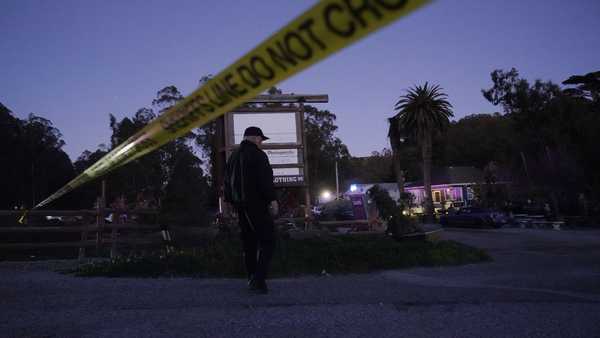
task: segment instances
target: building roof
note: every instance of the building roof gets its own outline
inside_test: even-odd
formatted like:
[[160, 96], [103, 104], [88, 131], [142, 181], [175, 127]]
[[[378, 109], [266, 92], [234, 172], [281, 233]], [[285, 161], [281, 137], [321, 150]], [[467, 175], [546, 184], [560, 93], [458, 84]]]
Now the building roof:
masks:
[[[453, 167], [432, 168], [432, 185], [462, 184], [475, 183], [480, 183], [484, 182], [484, 176], [483, 171], [474, 167], [469, 167], [451, 166]], [[366, 193], [367, 190], [374, 185], [378, 185], [383, 189], [390, 191], [397, 190], [397, 182], [379, 182], [377, 183], [367, 183], [355, 184], [358, 190], [354, 193]], [[405, 182], [405, 188], [423, 188], [423, 180], [418, 181], [410, 182]], [[350, 190], [345, 193], [352, 193]]]
[[[434, 185], [450, 184], [473, 183], [480, 183], [484, 181], [483, 171], [474, 167], [464, 166], [451, 166], [449, 167], [433, 168], [431, 176], [431, 184]], [[414, 182], [410, 182], [404, 185], [408, 188], [413, 187], [419, 187], [423, 186], [423, 180], [419, 180]]]
[[390, 191], [398, 190], [397, 185], [397, 183], [390, 183], [385, 182], [381, 183], [365, 183], [351, 184], [355, 186], [356, 186], [356, 191], [351, 191], [352, 187], [344, 193], [347, 194], [365, 194], [369, 189], [375, 185], [377, 185], [381, 188], [385, 190]]

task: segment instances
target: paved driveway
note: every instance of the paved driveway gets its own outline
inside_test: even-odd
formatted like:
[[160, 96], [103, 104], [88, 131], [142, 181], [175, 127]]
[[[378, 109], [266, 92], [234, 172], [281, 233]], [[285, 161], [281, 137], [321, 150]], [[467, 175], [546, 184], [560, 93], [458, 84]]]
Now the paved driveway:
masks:
[[177, 278], [143, 279], [76, 278], [52, 272], [48, 265], [60, 266], [65, 262], [23, 263], [0, 263], [0, 336], [13, 337], [334, 337], [600, 337], [600, 231], [564, 231], [509, 229], [482, 231], [449, 229], [441, 236], [488, 249], [495, 262], [456, 267], [426, 268], [380, 272], [362, 275], [326, 276], [273, 280], [270, 284], [272, 291], [268, 296], [252, 296], [245, 293], [242, 280]]

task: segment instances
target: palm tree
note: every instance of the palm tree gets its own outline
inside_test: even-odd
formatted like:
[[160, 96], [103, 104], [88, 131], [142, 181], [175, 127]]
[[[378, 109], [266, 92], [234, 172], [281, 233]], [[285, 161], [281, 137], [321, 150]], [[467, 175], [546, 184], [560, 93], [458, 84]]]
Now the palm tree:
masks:
[[395, 116], [388, 119], [389, 124], [388, 135], [392, 152], [393, 160], [393, 167], [399, 192], [401, 198], [404, 191], [404, 173], [401, 167], [401, 159], [400, 150], [404, 135], [402, 133], [399, 124], [399, 119]]
[[398, 113], [392, 118], [397, 120], [399, 130], [407, 131], [411, 137], [418, 141], [422, 148], [425, 207], [426, 222], [431, 222], [433, 219], [433, 205], [431, 187], [431, 168], [432, 146], [432, 139], [435, 134], [445, 131], [449, 124], [449, 118], [453, 116], [452, 105], [448, 102], [446, 94], [442, 92], [442, 88], [437, 85], [430, 86], [426, 81], [424, 86], [417, 86], [408, 89], [407, 93], [401, 97], [395, 105], [394, 110]]

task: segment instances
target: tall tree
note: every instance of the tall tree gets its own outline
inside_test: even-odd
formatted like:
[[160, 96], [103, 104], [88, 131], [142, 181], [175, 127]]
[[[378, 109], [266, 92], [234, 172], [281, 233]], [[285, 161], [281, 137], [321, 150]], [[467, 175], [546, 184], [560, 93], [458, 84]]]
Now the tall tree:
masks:
[[405, 175], [401, 165], [402, 158], [401, 157], [402, 146], [405, 140], [405, 133], [400, 127], [399, 123], [399, 119], [397, 115], [393, 117], [388, 119], [389, 126], [388, 131], [388, 136], [392, 152], [393, 162], [393, 166], [396, 182], [401, 196], [404, 193]]
[[[132, 201], [140, 191], [158, 198], [162, 193], [164, 183], [168, 179], [166, 171], [162, 163], [164, 155], [164, 151], [160, 149], [133, 161], [119, 170], [109, 175], [111, 189], [109, 191], [109, 202], [116, 197], [123, 195]], [[136, 111], [132, 117], [126, 117], [119, 121], [112, 115], [110, 115], [110, 127], [112, 131], [111, 140], [111, 148], [113, 149], [140, 130], [156, 117], [153, 110], [148, 108], [141, 108]]]
[[[207, 179], [202, 168], [202, 160], [196, 156], [191, 145], [198, 135], [191, 132], [166, 145], [161, 148], [162, 164], [166, 171], [167, 180], [164, 188], [163, 209], [164, 213], [163, 217], [167, 222], [185, 225], [193, 225], [206, 224], [208, 211], [207, 206], [209, 199], [209, 188]], [[162, 113], [184, 98], [175, 86], [168, 86], [159, 91], [156, 98], [152, 105]]]
[[446, 130], [449, 124], [449, 118], [453, 116], [452, 106], [447, 99], [447, 95], [442, 92], [442, 88], [437, 85], [430, 86], [427, 81], [422, 87], [418, 85], [409, 89], [406, 94], [401, 96], [394, 108], [397, 113], [393, 118], [398, 118], [398, 126], [400, 131], [409, 131], [411, 136], [415, 138], [420, 144], [422, 149], [423, 169], [423, 173], [426, 221], [431, 222], [433, 219], [433, 205], [431, 189], [431, 165], [432, 143], [433, 136]]
[[[22, 120], [14, 117], [9, 109], [0, 104], [0, 158], [7, 159], [7, 164], [0, 169], [2, 184], [2, 197], [0, 197], [0, 209], [18, 206], [32, 207], [53, 192], [58, 189], [74, 176], [73, 169], [70, 159], [62, 149], [65, 143], [59, 130], [53, 125], [51, 121], [31, 113], [26, 120]], [[67, 198], [57, 202], [54, 206], [64, 207], [70, 199]]]
[[393, 157], [390, 149], [385, 148], [380, 151], [373, 151], [368, 157], [350, 157], [350, 164], [344, 176], [349, 184], [354, 183], [376, 183], [389, 182], [395, 180], [393, 164]]
[[[221, 116], [194, 130], [195, 138], [194, 136], [195, 145], [200, 148], [204, 168], [206, 168], [209, 182], [209, 204], [215, 206], [219, 196], [219, 185], [223, 182], [217, 182], [221, 179], [224, 168], [224, 163], [225, 159], [221, 148], [224, 147], [224, 117]], [[202, 86], [212, 78], [212, 74], [208, 74], [200, 78], [199, 85]]]
[[451, 122], [443, 141], [438, 141], [444, 148], [444, 152], [442, 160], [440, 164], [446, 166], [473, 166], [482, 169], [491, 161], [497, 162], [500, 167], [510, 167], [513, 162], [519, 160], [519, 150], [518, 145], [513, 136], [514, 132], [513, 121], [507, 116], [497, 113], [493, 114], [475, 114], [466, 116], [460, 120]]
[[304, 116], [306, 139], [306, 144], [308, 156], [310, 188], [314, 198], [319, 191], [325, 187], [335, 187], [335, 164], [337, 161], [341, 171], [344, 172], [349, 168], [350, 155], [346, 145], [334, 134], [338, 128], [335, 123], [336, 119], [336, 115], [327, 110], [321, 110], [309, 105], [305, 105]]
[[600, 70], [595, 72], [591, 72], [584, 75], [574, 75], [570, 77], [566, 80], [561, 83], [567, 85], [575, 85], [575, 88], [569, 88], [565, 90], [565, 93], [570, 95], [579, 96], [589, 99], [596, 102], [596, 103], [600, 103]]
[[501, 105], [507, 115], [514, 123], [514, 127], [522, 138], [522, 143], [530, 147], [526, 152], [539, 152], [547, 146], [547, 142], [551, 139], [552, 129], [545, 128], [553, 123], [552, 116], [547, 112], [563, 94], [559, 86], [551, 82], [544, 82], [538, 79], [532, 84], [520, 77], [517, 69], [513, 68], [509, 71], [496, 70], [491, 73], [493, 87], [487, 90], [482, 90], [484, 97], [494, 105]]
[[596, 154], [600, 138], [596, 128], [600, 123], [600, 105], [597, 99], [597, 72], [587, 74], [583, 76], [573, 76], [566, 80], [565, 84], [578, 86], [564, 90], [554, 83], [537, 80], [532, 83], [520, 77], [518, 71], [514, 68], [509, 71], [495, 70], [491, 75], [494, 86], [482, 92], [485, 98], [495, 105], [501, 105], [515, 127], [516, 133], [515, 137], [523, 157], [523, 165], [536, 174], [531, 176], [533, 189], [530, 193], [538, 196], [531, 196], [544, 202], [550, 195], [556, 211], [567, 199], [576, 200], [578, 195], [585, 194], [599, 199], [597, 192], [600, 187], [600, 179], [597, 173], [600, 168], [600, 162]]
[[[71, 208], [77, 208], [84, 209], [93, 207], [101, 191], [101, 181], [96, 180], [80, 187], [71, 193], [75, 197], [77, 202], [72, 205]], [[94, 152], [85, 149], [80, 156], [76, 160], [73, 164], [76, 175], [79, 175], [89, 167], [99, 160], [110, 151], [110, 147], [104, 144], [100, 144]], [[103, 181], [115, 173], [113, 172], [107, 177], [102, 179]], [[109, 187], [108, 192], [112, 193], [113, 189]], [[119, 187], [115, 183], [114, 187]], [[122, 171], [125, 168], [121, 168]]]
[[[207, 180], [201, 167], [202, 161], [196, 156], [191, 144], [196, 134], [189, 133], [142, 157], [131, 162], [108, 175], [108, 202], [119, 196], [125, 196], [129, 202], [134, 202], [140, 192], [146, 197], [152, 197], [162, 205], [161, 212], [161, 217], [167, 224], [190, 225], [206, 224], [207, 211], [206, 206], [208, 187]], [[110, 127], [112, 131], [111, 142], [111, 148], [116, 147], [146, 125], [156, 117], [155, 111], [162, 113], [183, 98], [175, 86], [167, 86], [157, 92], [156, 98], [151, 102], [154, 109], [146, 108], [141, 108], [131, 117], [126, 117], [120, 120], [110, 115]], [[87, 151], [82, 154], [76, 163], [77, 171], [83, 171], [110, 149], [106, 148], [93, 152]]]
[[[4, 159], [3, 163], [0, 167], [0, 179], [2, 183], [2, 192], [0, 195], [0, 209], [7, 209], [23, 205], [22, 193], [21, 192], [23, 182], [21, 177], [25, 169], [25, 165], [22, 130], [21, 121], [13, 115], [9, 109], [0, 103], [0, 158]], [[11, 163], [7, 163], [9, 158]]]

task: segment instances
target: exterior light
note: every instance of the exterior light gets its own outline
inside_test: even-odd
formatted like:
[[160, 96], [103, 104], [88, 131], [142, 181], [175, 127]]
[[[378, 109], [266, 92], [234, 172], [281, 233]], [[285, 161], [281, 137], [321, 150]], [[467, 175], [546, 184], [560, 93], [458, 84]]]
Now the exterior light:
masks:
[[358, 188], [356, 184], [352, 184], [350, 187], [350, 191], [352, 192], [356, 192]]
[[321, 198], [323, 201], [327, 201], [331, 200], [331, 192], [327, 191], [329, 190], [324, 190], [321, 194]]
[[408, 216], [409, 215], [409, 211], [405, 209], [405, 210], [402, 211], [402, 213], [404, 216]]

